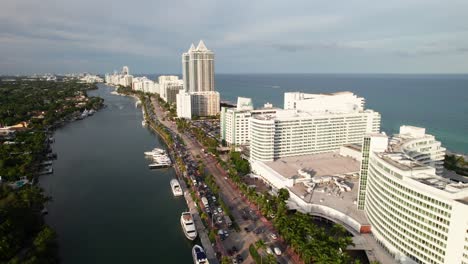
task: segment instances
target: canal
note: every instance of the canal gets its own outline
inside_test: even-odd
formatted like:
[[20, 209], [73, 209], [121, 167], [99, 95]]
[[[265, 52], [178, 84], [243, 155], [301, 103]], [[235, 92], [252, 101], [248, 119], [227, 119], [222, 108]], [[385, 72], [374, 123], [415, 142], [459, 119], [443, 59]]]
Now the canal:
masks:
[[185, 238], [179, 222], [180, 214], [187, 207], [183, 197], [173, 197], [168, 181], [175, 176], [173, 169], [167, 169], [151, 171], [147, 166], [149, 162], [142, 153], [155, 147], [164, 147], [161, 139], [141, 125], [142, 117], [141, 109], [135, 107], [135, 99], [109, 94], [114, 89], [101, 84], [98, 90], [90, 91], [90, 95], [104, 97], [107, 107], [88, 118], [68, 124], [56, 131], [53, 149], [58, 155], [58, 159], [54, 162], [54, 174], [42, 177], [39, 183], [53, 200], [47, 206], [49, 213], [45, 220], [57, 231], [62, 263], [192, 263], [191, 251], [192, 243]]

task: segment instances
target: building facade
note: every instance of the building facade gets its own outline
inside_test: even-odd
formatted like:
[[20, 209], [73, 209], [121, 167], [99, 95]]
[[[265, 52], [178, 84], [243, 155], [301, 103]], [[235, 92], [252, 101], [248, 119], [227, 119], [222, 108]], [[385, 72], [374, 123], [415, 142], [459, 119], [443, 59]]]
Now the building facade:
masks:
[[[159, 92], [160, 96], [164, 101], [168, 102], [168, 90], [175, 90], [179, 89], [180, 91], [180, 87], [183, 87], [183, 80], [180, 80], [178, 76], [169, 75], [167, 76], [163, 75], [158, 77], [159, 88]], [[174, 101], [175, 103], [175, 98]]]
[[368, 158], [366, 195], [364, 209], [372, 228], [372, 234], [400, 263], [468, 263], [468, 184], [454, 183], [435, 174], [435, 169], [415, 161], [405, 154], [400, 152], [383, 152], [371, 151], [371, 148], [363, 148], [363, 156], [366, 151]]
[[341, 113], [358, 112], [364, 110], [365, 99], [357, 96], [351, 92], [346, 91], [342, 92], [338, 92], [329, 94], [310, 94], [298, 92], [290, 92], [284, 94], [284, 109], [294, 109], [310, 113]]
[[219, 92], [213, 91], [211, 92], [196, 92], [190, 93], [191, 101], [192, 112], [192, 116], [216, 116], [219, 112], [220, 100], [220, 96]]
[[214, 54], [210, 49], [209, 51], [202, 40], [201, 40], [196, 48], [193, 44], [187, 52], [182, 54], [183, 79], [184, 83], [184, 87], [185, 91], [192, 93], [193, 92], [198, 92], [215, 91], [214, 80]]
[[214, 116], [218, 114], [220, 110], [220, 97], [219, 93], [215, 91], [214, 82], [214, 53], [206, 47], [203, 41], [201, 40], [196, 48], [193, 43], [187, 52], [182, 54], [182, 67], [183, 77], [184, 93], [179, 96], [176, 95], [176, 101], [178, 102], [184, 103], [177, 112], [182, 114], [177, 116], [179, 117], [192, 119], [187, 115], [190, 112], [185, 109], [190, 105], [191, 107], [190, 113], [193, 116]]
[[113, 74], [106, 74], [105, 77], [105, 82], [111, 85], [118, 86], [118, 85], [126, 87], [132, 87], [133, 80], [133, 76], [129, 74], [129, 68], [126, 66], [124, 66], [120, 74], [115, 71]]
[[237, 106], [236, 108], [221, 107], [220, 124], [220, 134], [221, 140], [223, 140], [229, 145], [245, 145], [249, 144], [250, 140], [250, 117], [261, 114], [272, 114], [276, 113], [276, 109], [271, 106], [260, 109], [254, 110], [251, 98], [238, 97]]
[[250, 155], [251, 159], [264, 161], [271, 161], [283, 157], [329, 152], [338, 150], [342, 145], [351, 144], [362, 143], [362, 139], [366, 133], [376, 133], [380, 132], [380, 114], [371, 110], [359, 111], [347, 113], [309, 113], [296, 110], [279, 110], [274, 114], [265, 114], [255, 116], [250, 119]]
[[176, 104], [177, 116], [180, 118], [191, 119], [192, 115], [191, 96], [191, 95], [183, 90], [176, 94]]
[[399, 134], [394, 135], [391, 141], [391, 147], [393, 151], [401, 151], [403, 152], [415, 160], [424, 164], [435, 168], [438, 175], [442, 175], [444, 167], [444, 162], [446, 149], [442, 147], [441, 142], [436, 140], [434, 136], [425, 133], [425, 128], [410, 126], [401, 126], [400, 129]]

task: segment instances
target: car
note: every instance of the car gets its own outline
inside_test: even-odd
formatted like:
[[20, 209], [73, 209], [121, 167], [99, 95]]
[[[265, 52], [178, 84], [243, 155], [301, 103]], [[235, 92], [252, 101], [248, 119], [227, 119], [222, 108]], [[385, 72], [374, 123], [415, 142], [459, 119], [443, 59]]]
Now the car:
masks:
[[278, 256], [282, 254], [282, 252], [278, 247], [274, 247], [274, 251], [277, 256], [278, 254]]
[[222, 213], [223, 211], [221, 207], [218, 207], [217, 210], [219, 213]]
[[248, 232], [252, 231], [247, 227], [246, 228], [245, 226], [244, 231]]
[[236, 258], [233, 258], [232, 260], [232, 264], [238, 264], [239, 263]]
[[238, 251], [238, 250], [234, 245], [231, 250], [233, 251], [231, 252], [237, 253]]
[[276, 240], [278, 238], [276, 234], [274, 233], [270, 233], [270, 237], [274, 240]]
[[273, 252], [272, 249], [270, 247], [266, 247], [266, 250], [267, 254], [271, 254], [272, 256]]
[[237, 255], [236, 258], [236, 259], [239, 263], [243, 262], [244, 259], [243, 258], [241, 255]]

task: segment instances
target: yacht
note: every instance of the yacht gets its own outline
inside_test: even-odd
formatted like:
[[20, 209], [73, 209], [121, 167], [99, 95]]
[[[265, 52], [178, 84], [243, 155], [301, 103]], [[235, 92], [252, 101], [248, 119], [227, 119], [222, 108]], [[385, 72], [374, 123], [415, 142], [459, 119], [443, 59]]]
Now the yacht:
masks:
[[180, 219], [182, 228], [186, 237], [190, 240], [194, 240], [197, 236], [197, 232], [195, 226], [192, 216], [190, 213], [191, 212], [183, 212]]
[[142, 122], [142, 126], [146, 126], [146, 121], [144, 119]]
[[209, 264], [206, 254], [204, 250], [201, 246], [197, 245], [195, 245], [192, 249], [192, 254], [194, 262], [194, 264]]
[[153, 163], [148, 165], [150, 169], [154, 169], [165, 168], [169, 167], [172, 165], [169, 163]]
[[150, 151], [144, 152], [145, 155], [149, 156], [160, 155], [165, 154], [165, 150], [158, 148], [154, 148], [154, 149]]
[[182, 196], [183, 194], [183, 192], [178, 180], [176, 179], [172, 179], [170, 182], [171, 188], [174, 196]]

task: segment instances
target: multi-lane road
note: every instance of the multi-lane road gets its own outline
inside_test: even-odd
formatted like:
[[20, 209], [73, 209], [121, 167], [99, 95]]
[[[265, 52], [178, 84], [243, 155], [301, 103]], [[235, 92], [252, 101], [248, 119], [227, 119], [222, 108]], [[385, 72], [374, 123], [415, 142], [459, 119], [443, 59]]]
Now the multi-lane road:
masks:
[[[244, 257], [246, 263], [252, 263], [253, 259], [250, 256], [248, 248], [252, 244], [261, 239], [266, 242], [267, 246], [278, 246], [284, 252], [285, 246], [271, 238], [270, 233], [270, 224], [260, 220], [255, 221], [251, 219], [243, 220], [242, 213], [245, 208], [249, 208], [248, 202], [242, 197], [240, 192], [234, 186], [223, 169], [217, 166], [217, 161], [211, 155], [207, 155], [202, 151], [203, 147], [192, 137], [185, 133], [178, 133], [175, 123], [164, 119], [165, 114], [156, 99], [152, 99], [152, 103], [154, 107], [155, 113], [161, 123], [177, 134], [182, 137], [193, 157], [200, 157], [205, 165], [205, 172], [214, 176], [216, 182], [220, 189], [220, 197], [230, 209], [235, 221], [240, 227], [241, 232], [232, 232], [228, 238], [223, 243], [221, 250], [226, 252], [234, 246], [238, 249], [240, 254]], [[288, 254], [284, 253], [278, 257], [278, 262], [283, 263], [294, 263]], [[250, 231], [257, 229], [265, 230], [260, 233]], [[247, 227], [248, 231], [245, 230]]]

